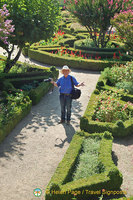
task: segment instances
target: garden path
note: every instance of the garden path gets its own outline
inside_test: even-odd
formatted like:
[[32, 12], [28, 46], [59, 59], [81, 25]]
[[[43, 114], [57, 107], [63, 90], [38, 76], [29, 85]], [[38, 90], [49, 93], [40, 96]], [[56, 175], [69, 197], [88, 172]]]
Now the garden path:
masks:
[[[53, 94], [46, 94], [42, 99], [40, 103], [32, 107], [31, 111], [27, 117], [20, 122], [12, 132], [8, 135], [0, 146], [0, 176], [1, 200], [32, 200], [39, 199], [44, 200], [44, 191], [59, 162], [61, 161], [67, 149], [76, 130], [79, 130], [79, 119], [83, 114], [86, 108], [90, 96], [94, 89], [100, 74], [99, 72], [95, 72], [89, 71], [72, 69], [72, 73], [79, 82], [85, 81], [85, 86], [81, 88], [82, 90], [82, 95], [80, 99], [76, 101], [73, 101], [72, 118], [71, 126], [58, 124], [60, 117], [60, 108], [58, 96], [58, 88], [54, 88]], [[113, 145], [114, 158], [123, 175], [124, 179], [121, 189], [127, 192], [127, 196], [133, 195], [133, 135], [124, 139], [115, 139]], [[48, 66], [29, 59], [21, 55], [19, 61], [32, 63], [43, 66]], [[42, 194], [41, 198], [38, 198], [33, 195], [33, 191], [36, 187], [42, 189]], [[0, 47], [0, 55], [4, 52]]]
[[[45, 188], [59, 163], [62, 159], [67, 149], [76, 130], [79, 130], [79, 124], [80, 118], [83, 114], [85, 110], [91, 94], [95, 88], [98, 79], [101, 73], [97, 72], [94, 72], [82, 70], [78, 70], [72, 69], [71, 75], [75, 76], [79, 82], [85, 82], [85, 86], [81, 87], [82, 91], [82, 95], [79, 100], [73, 101], [72, 116], [71, 125], [69, 126], [65, 124], [63, 125], [57, 123], [60, 119], [60, 109], [58, 88], [55, 87], [52, 94], [46, 94], [42, 99], [40, 103], [32, 107], [31, 111], [28, 116], [23, 119], [9, 135], [5, 139], [0, 146], [0, 187], [1, 195], [0, 199], [5, 200], [33, 200], [38, 198], [33, 195], [33, 190], [36, 188], [40, 188], [42, 191], [42, 195], [41, 200], [43, 199], [44, 193]], [[24, 62], [25, 58], [22, 54], [19, 60]], [[29, 61], [30, 63], [34, 63], [34, 61], [30, 61], [27, 57], [26, 61]], [[45, 66], [45, 65], [35, 62], [35, 63], [40, 65]]]

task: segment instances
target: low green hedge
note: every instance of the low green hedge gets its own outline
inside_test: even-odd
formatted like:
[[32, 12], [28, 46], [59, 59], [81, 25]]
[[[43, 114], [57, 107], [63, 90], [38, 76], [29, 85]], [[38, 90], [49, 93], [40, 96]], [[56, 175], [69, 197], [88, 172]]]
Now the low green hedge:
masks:
[[117, 48], [104, 48], [90, 47], [90, 48], [86, 46], [85, 46], [81, 43], [84, 42], [84, 38], [82, 39], [81, 37], [81, 39], [74, 42], [74, 48], [77, 49], [86, 50], [90, 51], [105, 52], [114, 52], [118, 51], [116, 52], [120, 51], [125, 52], [124, 47], [123, 49], [124, 45], [125, 44], [121, 43], [115, 41], [112, 41], [112, 45], [113, 44], [116, 46], [120, 46]]
[[81, 44], [83, 40], [84, 42], [83, 38], [82, 40], [77, 40], [79, 41], [74, 42], [74, 48], [77, 49], [85, 50], [90, 51], [95, 51], [100, 53], [101, 52], [106, 52], [108, 55], [108, 52], [114, 52], [112, 53], [120, 51], [125, 51], [121, 48], [103, 48], [93, 47], [89, 47], [82, 45]]
[[[101, 196], [101, 193], [103, 188], [107, 190], [118, 190], [120, 187], [122, 183], [122, 175], [114, 164], [112, 160], [112, 154], [111, 156], [112, 148], [112, 137], [110, 133], [108, 132], [103, 133], [99, 134], [94, 133], [93, 135], [82, 131], [75, 134], [65, 155], [63, 159], [59, 164], [46, 189], [45, 194], [45, 199], [48, 200], [71, 200], [74, 195], [72, 194], [78, 193], [76, 197], [78, 200], [81, 199], [88, 200], [91, 195], [92, 198], [92, 195], [87, 194], [86, 191], [94, 191], [96, 195], [93, 196]], [[74, 170], [78, 157], [81, 151], [83, 140], [88, 137], [93, 138], [97, 137], [101, 138], [99, 153], [98, 160], [103, 164], [104, 168], [104, 172], [92, 176], [77, 180], [69, 182], [71, 179], [72, 174]]]
[[[38, 103], [41, 99], [49, 90], [53, 85], [49, 83], [43, 82], [44, 79], [48, 79], [49, 77], [54, 79], [55, 80], [56, 80], [59, 74], [59, 70], [58, 70], [54, 67], [53, 66], [49, 68], [39, 66], [32, 65], [32, 67], [33, 70], [36, 66], [38, 70], [42, 70], [40, 71], [32, 72], [20, 73], [16, 73], [6, 74], [2, 73], [0, 76], [4, 78], [2, 78], [2, 83], [0, 80], [0, 85], [3, 89], [5, 88], [4, 84], [5, 80], [13, 84], [14, 87], [18, 88], [22, 85], [27, 83], [31, 83], [32, 81], [37, 80], [42, 81], [42, 82], [37, 88], [33, 89], [32, 89], [28, 92], [25, 93], [30, 97], [31, 101], [32, 99], [32, 104], [34, 105]], [[7, 83], [8, 84], [6, 88], [7, 88], [7, 92], [9, 88], [8, 87], [9, 84]]]
[[[90, 133], [99, 132], [107, 131], [111, 132], [114, 137], [124, 137], [128, 135], [133, 133], [133, 118], [130, 119], [132, 120], [127, 120], [124, 122], [123, 123], [122, 127], [120, 122], [119, 124], [117, 120], [116, 123], [106, 122], [99, 122], [92, 119], [95, 111], [95, 106], [96, 106], [98, 102], [97, 98], [98, 96], [97, 92], [94, 91], [92, 94], [85, 112], [83, 116], [80, 120], [80, 126], [81, 130], [82, 130], [86, 131]], [[130, 109], [133, 110], [133, 106], [132, 105]]]
[[[6, 122], [6, 123], [2, 125], [1, 123], [0, 126], [0, 144], [4, 139], [14, 128], [26, 115], [30, 112], [32, 104], [32, 102], [29, 98], [29, 101], [26, 103], [21, 105], [15, 109], [14, 113], [12, 117], [8, 119], [7, 117]], [[26, 98], [28, 98], [27, 96]]]
[[75, 46], [74, 45], [74, 43], [77, 39], [74, 37], [71, 38], [61, 39], [58, 44], [62, 46], [65, 46], [63, 45], [67, 44], [71, 47]]
[[104, 68], [109, 67], [116, 63], [122, 64], [126, 64], [126, 62], [124, 61], [117, 62], [115, 61], [110, 61], [94, 60], [76, 59], [76, 58], [60, 56], [46, 52], [47, 51], [43, 51], [37, 50], [29, 49], [28, 54], [29, 57], [40, 62], [47, 64], [58, 66], [62, 66], [67, 64], [68, 65], [73, 68], [84, 69], [93, 70], [95, 71], [100, 70], [104, 70]]
[[40, 102], [41, 98], [51, 89], [53, 85], [51, 83], [47, 83], [43, 82], [35, 89], [31, 89], [29, 93], [28, 94], [31, 100], [32, 100], [32, 104], [35, 105]]

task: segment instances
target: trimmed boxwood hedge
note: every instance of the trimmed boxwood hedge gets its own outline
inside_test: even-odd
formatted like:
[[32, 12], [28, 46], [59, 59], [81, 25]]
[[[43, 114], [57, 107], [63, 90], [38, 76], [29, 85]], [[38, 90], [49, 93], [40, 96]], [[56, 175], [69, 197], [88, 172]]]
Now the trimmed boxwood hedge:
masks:
[[[32, 101], [32, 105], [35, 105], [40, 102], [41, 98], [54, 86], [52, 84], [47, 82], [43, 82], [43, 79], [39, 86], [35, 88], [30, 90], [31, 91], [25, 91], [25, 94], [29, 96]], [[10, 82], [9, 80], [10, 87], [12, 84], [12, 89], [13, 87], [15, 91], [17, 86], [17, 88], [22, 87], [20, 86], [27, 83], [31, 83], [34, 80], [38, 80], [40, 81], [40, 78], [38, 79], [37, 78], [36, 76], [34, 79], [28, 78], [27, 80], [26, 78], [22, 80], [23, 79], [14, 79]], [[10, 89], [6, 87], [8, 91]], [[4, 81], [3, 85], [6, 85], [4, 84], [5, 82], [5, 81]], [[6, 84], [7, 82], [6, 80], [6, 82]], [[55, 77], [54, 78], [55, 80]]]
[[[80, 120], [80, 126], [81, 130], [87, 131], [87, 132], [91, 133], [95, 132], [99, 133], [104, 131], [108, 131], [111, 132], [114, 137], [124, 137], [128, 135], [133, 133], [133, 118], [129, 119], [131, 120], [127, 120], [121, 125], [117, 120], [116, 123], [106, 122], [99, 122], [92, 119], [95, 111], [95, 106], [96, 106], [98, 102], [97, 98], [99, 93], [98, 91], [99, 87], [98, 85], [98, 89], [94, 90], [94, 92], [92, 94], [85, 112], [83, 116]], [[132, 106], [130, 108], [133, 112], [133, 106]], [[99, 81], [98, 84], [100, 85], [102, 82]], [[121, 99], [121, 103], [125, 103], [122, 101]]]
[[38, 103], [39, 103], [39, 102], [44, 95], [50, 90], [53, 85], [51, 83], [47, 83], [43, 82], [35, 89], [31, 89], [29, 93], [28, 94], [31, 100], [32, 100], [32, 104], [35, 105]]
[[[62, 30], [66, 32], [63, 36], [63, 38], [58, 41], [57, 44], [51, 45], [38, 46], [37, 42], [31, 45], [29, 50], [28, 51], [28, 56], [31, 58], [40, 62], [52, 65], [61, 66], [66, 64], [66, 63], [70, 65], [73, 68], [79, 68], [91, 70], [102, 70], [106, 67], [111, 67], [113, 64], [118, 63], [125, 64], [124, 60], [125, 61], [130, 61], [132, 58], [132, 56], [126, 55], [125, 52], [122, 48], [114, 49], [89, 48], [83, 49], [81, 51], [83, 55], [88, 54], [93, 57], [92, 60], [82, 59], [70, 58], [63, 56], [54, 55], [48, 54], [48, 53], [53, 51], [54, 53], [63, 46], [67, 47], [69, 51], [75, 51], [79, 52], [77, 50], [73, 48], [75, 43], [76, 48], [80, 49], [82, 49], [78, 47], [78, 43], [82, 40], [77, 40], [81, 38], [87, 38], [85, 37], [89, 36], [87, 31], [75, 31], [74, 33], [74, 30], [69, 28], [65, 28], [69, 30], [68, 31]], [[123, 52], [122, 61], [107, 61], [109, 60], [106, 58], [113, 58], [114, 52], [116, 52], [116, 56], [119, 56], [119, 49], [120, 51], [122, 50]], [[95, 57], [97, 57], [99, 56], [103, 59], [107, 59], [107, 60], [96, 60]]]
[[[105, 52], [108, 54], [108, 52], [114, 52], [112, 53], [120, 51], [124, 52], [126, 51], [122, 48], [123, 46], [119, 44], [121, 43], [118, 43], [120, 47], [118, 48], [103, 48], [93, 47], [87, 48], [89, 47], [82, 45], [81, 47], [81, 42], [85, 41], [83, 40], [85, 39], [81, 39], [74, 42], [74, 48], [77, 49], [86, 50], [90, 51]], [[114, 41], [111, 42], [116, 45], [117, 43]]]
[[[54, 86], [50, 83], [43, 82], [43, 81], [45, 79], [49, 78], [49, 77], [54, 79], [55, 80], [56, 80], [59, 74], [59, 70], [52, 66], [50, 68], [46, 67], [44, 67], [33, 65], [29, 65], [30, 68], [31, 66], [31, 72], [19, 73], [11, 73], [7, 74], [3, 73], [0, 74], [0, 78], [2, 81], [2, 82], [0, 81], [0, 86], [3, 87], [4, 81], [7, 80], [8, 80], [8, 82], [12, 83], [14, 87], [16, 86], [17, 88], [23, 84], [31, 82], [35, 80], [37, 80], [42, 81], [42, 82], [37, 88], [33, 89], [32, 89], [28, 92], [25, 93], [30, 97], [31, 101], [32, 99], [32, 104], [34, 105], [38, 103], [41, 99], [49, 90], [49, 89], [53, 87]], [[20, 62], [18, 62], [19, 65], [23, 64]], [[34, 72], [33, 70], [39, 70]]]
[[[100, 70], [104, 70], [104, 68], [109, 67], [110, 67], [114, 64], [116, 64], [116, 62], [117, 61], [108, 61], [96, 60], [92, 60], [78, 59], [70, 57], [59, 56], [55, 54], [48, 53], [47, 51], [43, 51], [37, 50], [29, 49], [28, 54], [29, 57], [40, 62], [47, 64], [58, 66], [62, 66], [67, 64], [68, 65], [73, 68], [86, 69], [95, 71]], [[126, 64], [126, 62], [124, 61], [119, 61], [121, 62], [117, 62], [117, 63], [122, 64]]]
[[[101, 191], [103, 188], [107, 190], [118, 190], [120, 187], [122, 183], [122, 175], [114, 164], [112, 160], [112, 154], [111, 156], [112, 148], [112, 139], [111, 133], [107, 132], [99, 134], [94, 133], [93, 135], [82, 131], [80, 131], [75, 134], [65, 155], [63, 159], [59, 164], [46, 189], [45, 194], [45, 199], [48, 200], [71, 200], [74, 195], [73, 195], [76, 191], [81, 193], [76, 196], [77, 200], [81, 199], [88, 200], [91, 195], [85, 194], [85, 190], [91, 191], [95, 191], [98, 196], [101, 196]], [[71, 180], [70, 176], [71, 178], [76, 163], [81, 150], [84, 139], [89, 137], [92, 138], [98, 137], [101, 138], [99, 153], [98, 159], [103, 165], [105, 170], [102, 173], [93, 175], [93, 176], [69, 182], [68, 180]]]
[[[7, 119], [7, 123], [3, 125], [0, 125], [0, 144], [4, 139], [14, 128], [26, 115], [30, 112], [32, 104], [32, 102], [29, 98], [29, 101], [25, 104], [20, 105], [17, 109], [13, 115], [11, 119]], [[27, 96], [26, 98], [28, 98]]]

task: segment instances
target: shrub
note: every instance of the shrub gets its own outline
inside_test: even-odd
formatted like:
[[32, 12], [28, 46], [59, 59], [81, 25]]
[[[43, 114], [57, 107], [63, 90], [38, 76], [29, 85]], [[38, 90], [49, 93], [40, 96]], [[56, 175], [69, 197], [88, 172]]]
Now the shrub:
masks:
[[119, 89], [124, 89], [125, 92], [129, 92], [128, 93], [133, 95], [133, 82], [129, 82], [123, 81], [124, 82], [119, 82], [114, 85]]
[[[63, 56], [59, 56], [55, 54], [49, 53], [45, 51], [29, 49], [29, 53], [28, 54], [30, 58], [34, 58], [33, 59], [43, 63], [57, 66], [61, 66], [66, 64], [66, 63], [73, 68], [79, 68], [93, 70], [102, 70], [106, 67], [111, 67], [114, 63], [115, 65], [116, 61], [100, 60], [84, 59], [80, 58], [80, 59], [69, 57], [71, 58]], [[125, 62], [123, 61], [117, 61], [118, 63], [125, 64]], [[52, 52], [52, 49], [51, 50]]]
[[133, 62], [128, 62], [124, 65], [120, 65], [120, 66], [116, 64], [110, 69], [111, 68], [106, 68], [102, 74], [105, 79], [109, 80], [109, 82], [113, 85], [114, 85], [118, 82], [128, 81], [128, 82], [133, 80]]
[[124, 121], [130, 119], [132, 116], [133, 118], [133, 112], [129, 110], [129, 107], [128, 103], [123, 105], [118, 101], [118, 94], [116, 93], [112, 93], [104, 91], [99, 95], [98, 99], [98, 103], [96, 107], [96, 110], [94, 114], [93, 119], [94, 119], [101, 122], [114, 122], [118, 120], [120, 120]]
[[14, 94], [12, 93], [7, 95], [5, 100], [3, 100], [3, 103], [0, 103], [0, 144], [4, 139], [13, 129], [30, 111], [32, 103], [28, 96], [25, 96], [22, 92], [18, 92]]

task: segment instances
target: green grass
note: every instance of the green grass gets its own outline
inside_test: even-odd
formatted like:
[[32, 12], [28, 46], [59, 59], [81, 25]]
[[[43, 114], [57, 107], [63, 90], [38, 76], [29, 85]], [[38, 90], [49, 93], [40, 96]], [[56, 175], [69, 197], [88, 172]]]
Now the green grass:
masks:
[[79, 156], [78, 165], [77, 163], [76, 169], [73, 175], [73, 180], [77, 180], [78, 179], [87, 177], [91, 176], [95, 174], [99, 174], [101, 170], [101, 164], [100, 164], [98, 159], [98, 155], [100, 144], [100, 140], [96, 138], [95, 139], [89, 138], [87, 139], [85, 139], [85, 140], [82, 147], [82, 151], [80, 155]]

